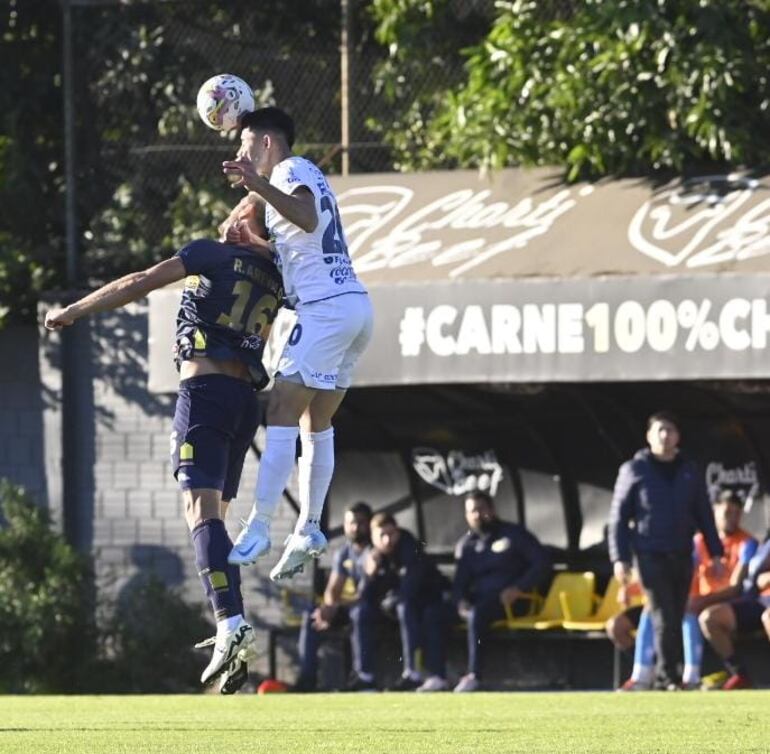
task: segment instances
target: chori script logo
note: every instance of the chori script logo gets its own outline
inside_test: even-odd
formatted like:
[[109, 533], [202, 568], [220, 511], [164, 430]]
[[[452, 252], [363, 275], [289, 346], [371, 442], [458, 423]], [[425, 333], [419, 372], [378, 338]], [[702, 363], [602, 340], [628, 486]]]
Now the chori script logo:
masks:
[[768, 188], [755, 179], [733, 175], [714, 175], [684, 181], [681, 185], [644, 203], [635, 214], [628, 228], [628, 240], [637, 250], [670, 268], [682, 266], [694, 268], [747, 259], [770, 254], [770, 194]]

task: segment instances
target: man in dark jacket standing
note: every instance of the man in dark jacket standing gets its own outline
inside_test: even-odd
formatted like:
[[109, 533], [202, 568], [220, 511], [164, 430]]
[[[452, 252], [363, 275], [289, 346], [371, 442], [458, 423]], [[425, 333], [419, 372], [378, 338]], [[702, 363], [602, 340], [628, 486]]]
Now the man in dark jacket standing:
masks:
[[535, 537], [522, 526], [500, 520], [497, 516], [492, 498], [484, 491], [475, 491], [465, 499], [465, 515], [470, 531], [458, 541], [455, 553], [457, 563], [453, 591], [460, 615], [466, 619], [468, 627], [468, 673], [461, 678], [454, 691], [465, 692], [478, 690], [481, 664], [481, 648], [491, 623], [505, 617], [505, 607], [511, 607], [515, 614], [528, 607], [526, 599], [521, 599], [524, 594], [533, 591], [549, 572], [550, 559], [545, 549]]
[[630, 581], [632, 554], [650, 609], [654, 628], [657, 663], [657, 682], [660, 687], [673, 689], [681, 686], [682, 626], [692, 575], [692, 540], [696, 529], [701, 531], [712, 560], [712, 572], [716, 577], [722, 569], [723, 548], [717, 532], [702, 472], [693, 461], [682, 456], [679, 450], [680, 434], [678, 421], [671, 413], [660, 411], [648, 418], [646, 439], [650, 448], [638, 451], [633, 458], [621, 466], [615, 486], [610, 515], [609, 534], [610, 555], [615, 575], [624, 587]]

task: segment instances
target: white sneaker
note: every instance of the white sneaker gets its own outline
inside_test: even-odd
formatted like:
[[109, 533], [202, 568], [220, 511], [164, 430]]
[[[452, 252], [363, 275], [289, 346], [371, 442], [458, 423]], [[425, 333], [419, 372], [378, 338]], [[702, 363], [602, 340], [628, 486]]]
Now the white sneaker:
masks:
[[242, 619], [233, 630], [220, 633], [216, 636], [211, 660], [201, 675], [201, 683], [206, 684], [223, 672], [229, 669], [233, 662], [237, 659], [240, 652], [247, 649], [254, 640], [254, 633], [252, 627]]
[[473, 673], [469, 673], [461, 678], [457, 685], [455, 686], [453, 692], [458, 693], [473, 692], [479, 690], [479, 683], [476, 677]]
[[228, 556], [228, 563], [239, 566], [247, 566], [254, 565], [259, 558], [267, 554], [271, 548], [270, 531], [269, 527], [265, 522], [256, 519], [250, 523], [242, 520], [243, 527], [235, 541], [232, 549]]
[[306, 527], [304, 532], [300, 534], [294, 533], [288, 536], [285, 542], [285, 549], [279, 561], [270, 572], [270, 580], [277, 581], [289, 578], [303, 570], [305, 565], [313, 558], [318, 558], [327, 550], [327, 539], [317, 526], [315, 527]]
[[431, 675], [416, 689], [416, 692], [437, 692], [446, 691], [450, 688], [447, 680], [437, 675]]

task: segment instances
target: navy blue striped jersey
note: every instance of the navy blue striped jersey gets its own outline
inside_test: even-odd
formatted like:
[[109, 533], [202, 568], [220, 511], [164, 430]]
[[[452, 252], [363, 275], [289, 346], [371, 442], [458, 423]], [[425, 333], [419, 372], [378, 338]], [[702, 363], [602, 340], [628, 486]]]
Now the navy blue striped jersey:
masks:
[[201, 239], [188, 244], [177, 253], [183, 264], [187, 275], [177, 317], [176, 338], [174, 352], [177, 369], [183, 361], [202, 355], [213, 360], [238, 360], [246, 364], [254, 382], [259, 389], [267, 385], [268, 377], [262, 363], [262, 356], [268, 335], [284, 295], [281, 275], [272, 262], [242, 246]]

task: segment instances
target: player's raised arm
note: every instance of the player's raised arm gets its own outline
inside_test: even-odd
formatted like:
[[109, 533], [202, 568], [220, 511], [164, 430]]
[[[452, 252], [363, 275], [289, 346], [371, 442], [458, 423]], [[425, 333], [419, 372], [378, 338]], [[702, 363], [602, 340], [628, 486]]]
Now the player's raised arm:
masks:
[[234, 185], [243, 187], [259, 195], [283, 217], [304, 231], [310, 233], [314, 231], [318, 223], [318, 215], [316, 210], [315, 199], [311, 191], [303, 186], [299, 186], [293, 193], [289, 194], [274, 186], [256, 172], [251, 162], [243, 157], [237, 160], [223, 162], [223, 172], [229, 176], [237, 176], [240, 180]]
[[131, 273], [107, 284], [77, 301], [63, 308], [50, 310], [45, 316], [44, 325], [48, 330], [57, 330], [73, 324], [76, 320], [93, 313], [116, 309], [145, 296], [151, 291], [182, 279], [186, 274], [182, 261], [177, 257], [172, 257], [142, 271]]

